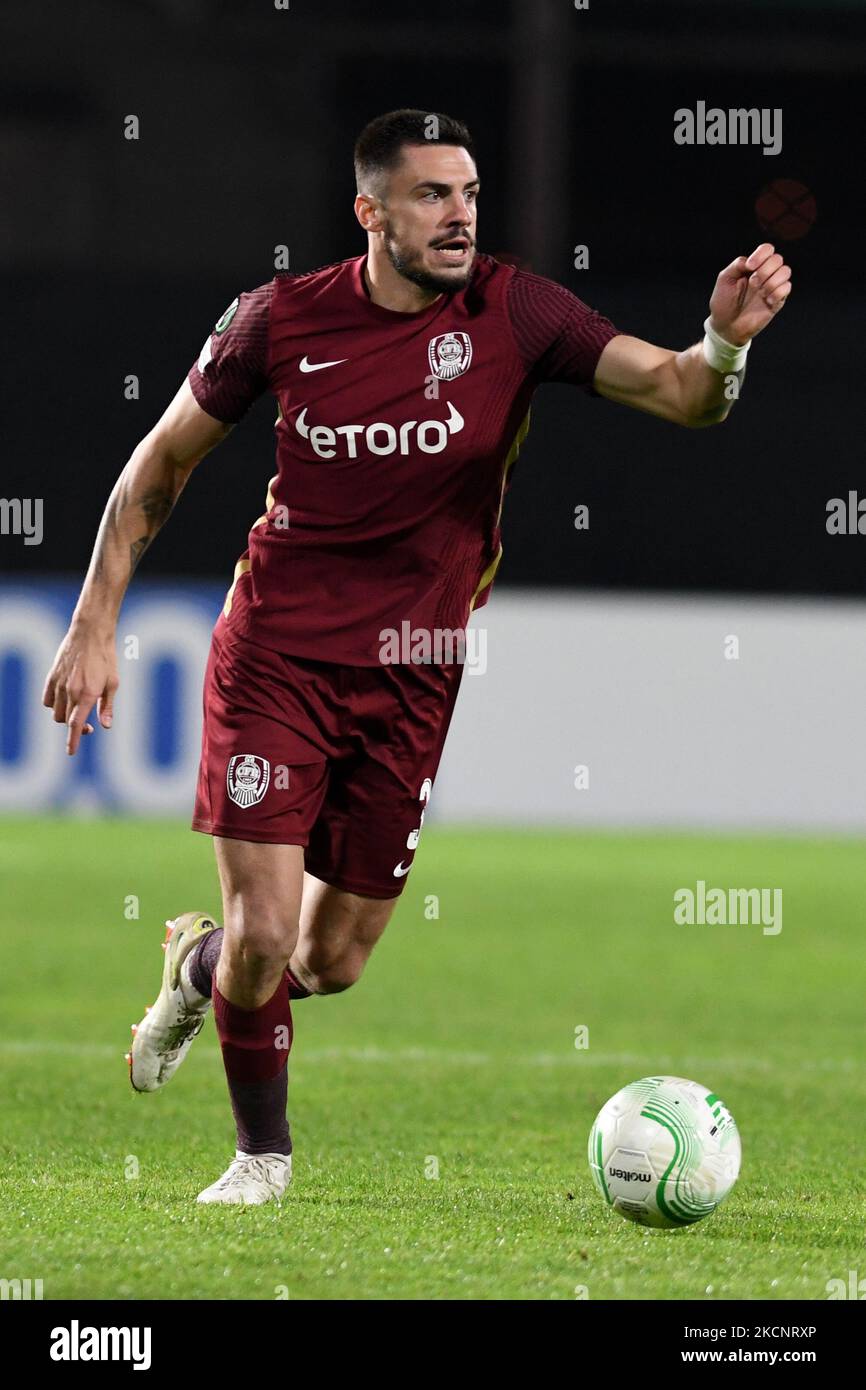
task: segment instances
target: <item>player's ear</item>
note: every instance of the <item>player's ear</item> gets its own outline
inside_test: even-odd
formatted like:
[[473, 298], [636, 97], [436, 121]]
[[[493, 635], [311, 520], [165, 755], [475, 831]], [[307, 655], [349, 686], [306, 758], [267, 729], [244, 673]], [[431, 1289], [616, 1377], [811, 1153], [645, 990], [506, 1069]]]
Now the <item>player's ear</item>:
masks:
[[354, 204], [355, 215], [363, 229], [368, 232], [377, 232], [382, 230], [382, 211], [380, 201], [371, 194], [359, 193], [356, 197]]

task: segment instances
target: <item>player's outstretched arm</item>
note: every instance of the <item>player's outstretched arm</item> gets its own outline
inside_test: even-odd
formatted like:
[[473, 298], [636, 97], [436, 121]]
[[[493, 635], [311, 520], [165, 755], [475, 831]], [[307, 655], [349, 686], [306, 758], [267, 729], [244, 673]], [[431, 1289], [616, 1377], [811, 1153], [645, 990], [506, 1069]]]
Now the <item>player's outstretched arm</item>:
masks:
[[[762, 330], [783, 307], [791, 290], [791, 270], [770, 244], [761, 244], [748, 258], [741, 256], [719, 273], [711, 299], [706, 339], [678, 353], [624, 334], [611, 339], [600, 356], [592, 383], [601, 396], [694, 429], [723, 421], [730, 412], [745, 373], [745, 351], [754, 336]], [[731, 378], [737, 377], [737, 391], [731, 391]]]
[[106, 729], [111, 726], [113, 702], [118, 683], [115, 643], [116, 624], [124, 594], [140, 557], [165, 522], [197, 463], [228, 434], [232, 426], [217, 421], [200, 408], [186, 380], [156, 425], [137, 446], [114, 486], [103, 515], [91, 561], [68, 631], [59, 648], [45, 685], [42, 704], [52, 709], [55, 722], [67, 724], [67, 754], [76, 753], [81, 735], [94, 731], [86, 719], [95, 702], [100, 723]]

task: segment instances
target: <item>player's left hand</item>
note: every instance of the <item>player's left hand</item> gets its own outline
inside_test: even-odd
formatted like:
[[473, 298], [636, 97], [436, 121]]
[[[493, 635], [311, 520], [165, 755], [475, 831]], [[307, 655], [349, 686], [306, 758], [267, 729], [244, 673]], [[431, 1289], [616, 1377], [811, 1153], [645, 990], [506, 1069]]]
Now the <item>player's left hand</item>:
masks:
[[791, 291], [791, 269], [770, 243], [761, 243], [749, 257], [740, 256], [719, 273], [710, 302], [711, 326], [725, 340], [736, 345], [743, 345], [761, 331], [783, 307]]

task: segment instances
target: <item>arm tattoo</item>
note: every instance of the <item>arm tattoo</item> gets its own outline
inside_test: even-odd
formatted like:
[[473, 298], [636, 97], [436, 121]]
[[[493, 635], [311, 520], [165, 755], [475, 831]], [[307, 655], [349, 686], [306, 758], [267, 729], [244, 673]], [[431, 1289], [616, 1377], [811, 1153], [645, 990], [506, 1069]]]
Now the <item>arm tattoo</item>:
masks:
[[148, 531], [130, 545], [130, 579], [134, 573], [141, 557], [153, 538], [170, 514], [176, 500], [176, 495], [172, 490], [162, 487], [154, 486], [147, 489], [133, 504], [141, 508], [148, 524]]
[[155, 486], [146, 490], [136, 501], [143, 511], [148, 522], [149, 528], [153, 527], [154, 533], [162, 526], [172, 511], [176, 498], [175, 494], [171, 489]]
[[[98, 585], [109, 587], [108, 602], [121, 597], [143, 554], [171, 512], [186, 480], [181, 468], [175, 467], [164, 482], [145, 487], [138, 496], [134, 495], [124, 474], [119, 478], [105, 508], [94, 548], [88, 577]], [[125, 576], [117, 571], [123, 568], [123, 556], [128, 547], [128, 569]], [[138, 538], [130, 541], [130, 531], [140, 531]], [[130, 522], [129, 512], [134, 515]]]
[[142, 554], [143, 554], [149, 543], [150, 537], [146, 535], [133, 542], [130, 546], [130, 579], [134, 573]]

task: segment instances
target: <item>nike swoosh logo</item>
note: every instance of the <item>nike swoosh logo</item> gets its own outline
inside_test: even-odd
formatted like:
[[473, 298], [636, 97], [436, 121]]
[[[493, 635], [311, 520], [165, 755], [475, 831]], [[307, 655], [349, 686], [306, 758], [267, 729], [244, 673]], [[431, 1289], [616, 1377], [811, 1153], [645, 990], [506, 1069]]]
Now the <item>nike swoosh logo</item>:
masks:
[[402, 877], [410, 871], [412, 865], [404, 867], [401, 861], [395, 868], [393, 871], [393, 876], [398, 877]]
[[304, 373], [312, 372], [344, 363], [347, 359], [342, 359], [314, 364], [310, 363], [306, 355], [305, 355], [299, 364], [300, 371]]

